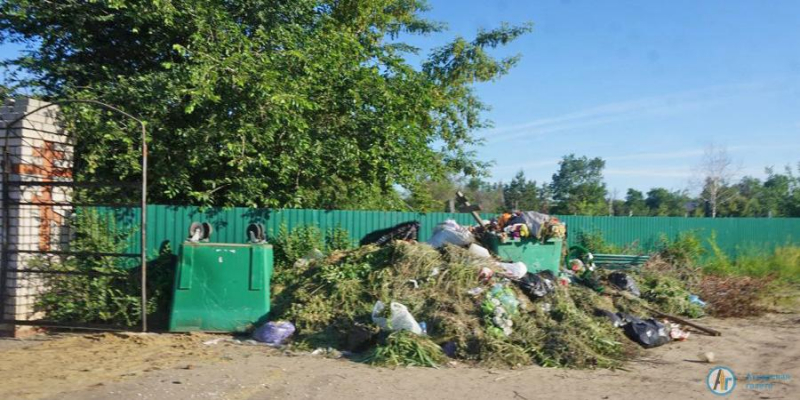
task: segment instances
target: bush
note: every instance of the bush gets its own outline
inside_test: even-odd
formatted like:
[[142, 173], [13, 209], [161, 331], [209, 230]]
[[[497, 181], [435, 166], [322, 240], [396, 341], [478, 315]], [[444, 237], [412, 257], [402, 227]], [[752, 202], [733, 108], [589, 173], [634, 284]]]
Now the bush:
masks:
[[[43, 281], [44, 291], [36, 297], [35, 310], [43, 312], [48, 320], [60, 322], [108, 324], [127, 326], [135, 326], [141, 322], [141, 272], [137, 259], [95, 255], [91, 253], [124, 253], [133, 230], [124, 231], [117, 228], [115, 216], [92, 209], [79, 209], [69, 224], [74, 237], [70, 244], [71, 251], [88, 253], [80, 256], [40, 257], [31, 261], [31, 268], [63, 272], [65, 274], [44, 274]], [[147, 313], [153, 313], [168, 306], [168, 296], [174, 262], [165, 263], [168, 259], [159, 257], [148, 275], [148, 296]]]
[[350, 237], [349, 233], [346, 229], [339, 227], [327, 230], [325, 237], [325, 245], [326, 251], [330, 252], [338, 250], [347, 250], [353, 247], [353, 243]]
[[697, 318], [703, 316], [704, 312], [702, 307], [689, 301], [690, 292], [687, 288], [686, 283], [668, 275], [648, 273], [643, 273], [641, 285], [641, 298], [655, 305], [658, 310], [666, 313], [686, 316], [692, 318]]
[[582, 231], [578, 233], [577, 244], [587, 249], [589, 252], [601, 254], [628, 254], [637, 255], [643, 252], [639, 245], [638, 241], [627, 244], [623, 246], [607, 243], [601, 231]]
[[709, 239], [709, 245], [711, 249], [712, 257], [706, 260], [703, 268], [706, 273], [719, 276], [733, 276], [763, 278], [769, 278], [777, 284], [788, 285], [795, 285], [800, 284], [800, 247], [791, 245], [779, 246], [770, 250], [755, 248], [748, 248], [740, 251], [735, 258], [729, 257], [716, 243], [714, 236]]
[[622, 249], [620, 247], [607, 243], [601, 231], [582, 231], [578, 233], [577, 243], [592, 253], [596, 253], [617, 254], [622, 253]]
[[275, 265], [279, 268], [293, 265], [295, 261], [307, 255], [316, 249], [319, 250], [325, 249], [322, 232], [316, 226], [310, 225], [297, 227], [290, 231], [286, 224], [281, 224], [277, 236], [270, 241], [274, 248]]
[[665, 234], [660, 239], [660, 246], [659, 255], [667, 261], [678, 266], [685, 266], [689, 267], [697, 265], [702, 259], [706, 252], [703, 246], [702, 241], [695, 232], [690, 231], [688, 232], [680, 232], [675, 238], [670, 240]]

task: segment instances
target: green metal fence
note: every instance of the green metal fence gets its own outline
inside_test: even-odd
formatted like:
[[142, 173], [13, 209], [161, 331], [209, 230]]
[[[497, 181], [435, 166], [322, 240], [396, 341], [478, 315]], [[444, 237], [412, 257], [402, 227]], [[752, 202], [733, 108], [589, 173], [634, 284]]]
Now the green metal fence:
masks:
[[636, 243], [645, 253], [658, 248], [661, 237], [673, 238], [680, 232], [693, 232], [706, 242], [714, 234], [717, 245], [729, 255], [734, 256], [741, 251], [746, 251], [753, 248], [770, 250], [776, 246], [793, 243], [800, 244], [800, 218], [714, 218], [652, 217], [610, 217], [564, 216], [560, 219], [566, 222], [570, 241], [576, 240], [580, 232], [600, 232], [607, 243], [623, 246]]
[[[149, 205], [148, 210], [148, 251], [154, 256], [163, 244], [170, 243], [173, 251], [177, 251], [178, 244], [185, 239], [191, 222], [208, 222], [214, 227], [213, 242], [242, 243], [246, 241], [245, 230], [249, 223], [259, 222], [265, 225], [268, 236], [275, 235], [282, 223], [290, 229], [304, 225], [317, 225], [323, 233], [338, 227], [346, 229], [355, 243], [370, 232], [393, 226], [402, 222], [415, 220], [421, 222], [420, 240], [427, 240], [436, 224], [447, 219], [454, 219], [461, 224], [473, 224], [472, 217], [468, 214], [367, 211], [338, 211], [292, 209], [274, 210], [241, 208], [209, 209], [201, 210], [196, 207], [182, 207], [159, 205]], [[800, 218], [716, 218], [644, 217], [611, 217], [559, 216], [567, 225], [569, 243], [573, 243], [581, 232], [601, 232], [607, 243], [623, 246], [636, 242], [643, 251], [656, 249], [661, 236], [673, 237], [680, 232], [694, 231], [702, 238], [708, 238], [715, 232], [718, 245], [731, 255], [745, 248], [768, 248], [789, 243], [800, 244]], [[137, 221], [139, 211], [134, 209], [126, 212], [114, 211], [119, 223], [124, 226], [127, 221]], [[130, 245], [138, 249], [137, 235], [133, 235]], [[494, 215], [484, 214], [484, 218], [489, 219]]]

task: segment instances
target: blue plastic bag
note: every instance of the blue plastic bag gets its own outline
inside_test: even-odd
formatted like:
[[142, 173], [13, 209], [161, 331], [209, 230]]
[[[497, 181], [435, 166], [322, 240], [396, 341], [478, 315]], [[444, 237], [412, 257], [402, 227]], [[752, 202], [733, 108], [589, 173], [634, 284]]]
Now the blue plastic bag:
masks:
[[688, 299], [691, 303], [696, 304], [702, 307], [706, 307], [706, 303], [700, 299], [697, 295], [690, 295], [688, 298]]
[[255, 330], [253, 334], [253, 339], [257, 341], [265, 343], [272, 346], [281, 346], [295, 331], [295, 327], [291, 322], [285, 321], [278, 321], [276, 322], [268, 322]]

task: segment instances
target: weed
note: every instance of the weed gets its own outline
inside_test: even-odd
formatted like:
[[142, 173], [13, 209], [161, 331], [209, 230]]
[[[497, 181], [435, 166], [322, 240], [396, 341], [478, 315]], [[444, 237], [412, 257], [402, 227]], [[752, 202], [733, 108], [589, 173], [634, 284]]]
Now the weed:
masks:
[[671, 264], [682, 267], [697, 265], [706, 253], [702, 241], [696, 233], [691, 230], [686, 232], [681, 232], [673, 239], [669, 239], [666, 235], [662, 235], [660, 239], [660, 246], [659, 255]]
[[[126, 263], [126, 258], [90, 254], [95, 253], [109, 254], [125, 252], [132, 231], [117, 228], [114, 214], [104, 214], [91, 208], [78, 210], [68, 224], [75, 237], [71, 242], [70, 251], [89, 253], [78, 257], [66, 256], [40, 257], [30, 260], [30, 268], [62, 272], [66, 274], [43, 274], [44, 291], [36, 297], [35, 310], [45, 313], [47, 319], [60, 322], [100, 323], [135, 327], [141, 320], [140, 269], [137, 264]], [[168, 303], [168, 296], [173, 268], [173, 259], [163, 256], [150, 263], [151, 272], [148, 276], [148, 297], [147, 312], [164, 314]]]
[[413, 334], [407, 331], [399, 331], [388, 334], [385, 339], [370, 351], [363, 360], [368, 363], [380, 366], [409, 366], [436, 367], [442, 364], [446, 361], [446, 357], [439, 346], [426, 336]]

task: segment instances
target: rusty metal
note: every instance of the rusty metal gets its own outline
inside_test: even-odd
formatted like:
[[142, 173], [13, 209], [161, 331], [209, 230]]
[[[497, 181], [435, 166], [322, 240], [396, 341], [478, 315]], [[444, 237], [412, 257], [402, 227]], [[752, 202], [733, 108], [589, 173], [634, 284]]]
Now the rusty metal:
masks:
[[[78, 323], [67, 323], [43, 320], [20, 320], [15, 317], [11, 319], [6, 318], [5, 309], [9, 299], [8, 277], [10, 273], [79, 275], [96, 276], [116, 276], [109, 273], [73, 271], [67, 270], [46, 270], [31, 268], [9, 268], [12, 254], [44, 254], [61, 257], [105, 257], [138, 258], [140, 266], [141, 280], [140, 294], [141, 330], [147, 332], [147, 275], [146, 254], [147, 232], [146, 228], [147, 210], [147, 133], [144, 121], [114, 106], [95, 100], [68, 99], [50, 102], [25, 113], [7, 123], [3, 128], [6, 132], [3, 145], [2, 200], [3, 219], [2, 224], [3, 234], [0, 259], [3, 267], [0, 276], [0, 301], [2, 305], [0, 321], [17, 325], [28, 325], [85, 329], [117, 330], [130, 328], [102, 324]], [[16, 125], [29, 116], [49, 107], [75, 103], [91, 105], [106, 109], [133, 120], [140, 125], [141, 155], [142, 176], [140, 182], [95, 182], [55, 181], [56, 177], [62, 177], [64, 173], [63, 167], [54, 167], [53, 163], [61, 160], [55, 156], [52, 160], [48, 160], [50, 171], [58, 170], [58, 174], [32, 181], [11, 181], [12, 157], [18, 157], [9, 151], [10, 141], [15, 137], [24, 142], [23, 129], [41, 132], [34, 128]], [[11, 221], [10, 209], [12, 205], [49, 207], [50, 215], [57, 215], [56, 207], [72, 207], [89, 206], [93, 207], [104, 206], [121, 207], [119, 203], [108, 204], [52, 201], [54, 188], [132, 188], [141, 188], [141, 197], [138, 203], [123, 203], [126, 207], [134, 206], [140, 208], [140, 247], [138, 253], [116, 253], [63, 251], [50, 249], [51, 231], [47, 229], [45, 248], [41, 248], [43, 232], [39, 231], [40, 250], [28, 250], [10, 247]], [[26, 201], [24, 190], [28, 187], [45, 187], [45, 199]], [[45, 169], [34, 164], [24, 165], [20, 162], [19, 175], [38, 175], [39, 171]], [[64, 153], [56, 148], [56, 144], [51, 144], [47, 147], [37, 149], [38, 155], [43, 158], [49, 154]], [[12, 198], [12, 192], [15, 188], [18, 192], [18, 199]], [[27, 166], [27, 171], [36, 170], [37, 173], [21, 171]], [[62, 143], [48, 141], [41, 137], [46, 143]], [[39, 196], [38, 189], [33, 199]], [[23, 208], [18, 208], [18, 213], [22, 212]], [[16, 226], [20, 231], [24, 226]], [[73, 149], [73, 167], [75, 153]], [[17, 255], [17, 263], [21, 262]], [[14, 131], [20, 129], [20, 134]]]

